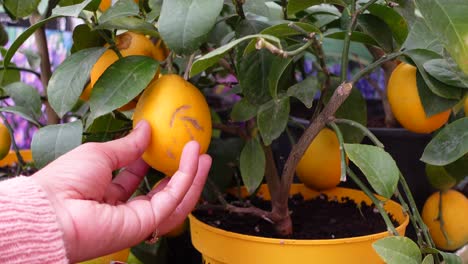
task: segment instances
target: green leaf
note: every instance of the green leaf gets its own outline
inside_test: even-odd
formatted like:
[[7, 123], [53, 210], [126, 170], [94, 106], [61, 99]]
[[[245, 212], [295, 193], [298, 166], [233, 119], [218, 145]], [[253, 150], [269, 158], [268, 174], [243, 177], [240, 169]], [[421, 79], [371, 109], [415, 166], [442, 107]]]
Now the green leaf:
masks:
[[74, 122], [55, 125], [51, 125], [41, 128], [34, 134], [31, 145], [32, 153], [35, 164], [39, 169], [71, 150], [80, 145], [81, 143], [83, 129], [82, 122], [79, 120]]
[[308, 76], [307, 78], [300, 82], [288, 88], [287, 93], [288, 96], [292, 96], [300, 100], [307, 108], [311, 108], [313, 104], [313, 101], [315, 96], [320, 90], [319, 84], [316, 76]]
[[94, 118], [104, 115], [124, 105], [133, 99], [144, 90], [154, 77], [157, 71], [159, 64], [156, 60], [145, 56], [129, 56], [118, 60], [109, 67], [98, 80], [94, 86], [89, 101], [91, 112], [91, 116]]
[[442, 255], [443, 259], [445, 264], [463, 264], [461, 257], [455, 254], [456, 253], [451, 253], [440, 251], [439, 250], [439, 254]]
[[465, 154], [460, 158], [453, 162], [445, 166], [444, 167], [447, 172], [458, 181], [462, 181], [468, 174], [468, 166], [465, 165], [468, 164], [468, 154]]
[[[1, 86], [4, 86], [15, 82], [19, 82], [21, 79], [21, 74], [19, 70], [13, 69], [6, 69], [8, 70], [1, 69], [0, 72], [0, 76], [3, 76], [3, 78], [1, 82]], [[12, 63], [10, 63], [9, 66], [12, 67], [16, 67], [16, 65]], [[1, 60], [0, 63], [1, 65]]]
[[377, 241], [372, 244], [373, 247], [379, 255], [386, 263], [391, 264], [399, 264], [403, 263], [408, 264], [420, 264], [422, 260], [421, 252], [417, 244], [410, 239], [406, 237], [398, 236], [393, 237], [388, 237], [381, 239]]
[[391, 30], [387, 24], [382, 20], [376, 16], [369, 14], [363, 14], [358, 17], [358, 25], [362, 28], [363, 32], [372, 37], [379, 45], [384, 51], [390, 52], [394, 50], [393, 44], [393, 40], [392, 35], [387, 32], [391, 32]]
[[[124, 128], [128, 128], [130, 131], [132, 124], [128, 121], [122, 120], [117, 117], [112, 113], [105, 115], [100, 117], [94, 120], [94, 121], [89, 127], [86, 131], [88, 133], [85, 138], [85, 142], [104, 142], [109, 141], [114, 139], [116, 135], [113, 131], [121, 130]], [[120, 132], [124, 134], [124, 131]]]
[[55, 70], [49, 82], [48, 89], [49, 101], [51, 106], [60, 117], [61, 117], [71, 109], [76, 103], [83, 89], [89, 78], [90, 72], [93, 66], [107, 48], [101, 47], [96, 47], [78, 51], [70, 56]]
[[162, 8], [159, 20], [159, 31], [162, 37], [169, 48], [178, 54], [190, 54], [199, 48], [199, 46], [207, 39], [208, 34], [215, 24], [216, 20], [222, 9], [224, 0], [172, 0], [163, 2]]
[[368, 7], [368, 11], [373, 15], [379, 18], [387, 24], [391, 31], [393, 37], [398, 44], [403, 44], [408, 35], [408, 26], [404, 18], [393, 9], [385, 5], [377, 4], [373, 4]]
[[148, 0], [148, 4], [151, 10], [152, 11], [147, 14], [147, 21], [151, 22], [158, 18], [160, 15], [161, 10], [163, 1], [161, 0]]
[[85, 49], [95, 47], [103, 47], [106, 42], [104, 38], [100, 35], [98, 31], [93, 31], [89, 26], [85, 24], [81, 24], [81, 25], [76, 26], [73, 31], [73, 37], [72, 35], [73, 40], [72, 53]]
[[429, 88], [425, 82], [423, 78], [419, 72], [417, 72], [416, 79], [418, 94], [424, 109], [426, 116], [430, 117], [434, 115], [445, 111], [449, 109], [458, 103], [458, 100], [452, 99], [447, 99], [439, 96], [433, 93]]
[[438, 39], [436, 35], [432, 32], [422, 19], [417, 19], [412, 26], [408, 36], [402, 46], [404, 48], [407, 50], [418, 49], [427, 49], [439, 54], [442, 54], [443, 49], [443, 45]]
[[435, 59], [441, 58], [441, 56], [434, 52], [429, 50], [417, 49], [405, 51], [405, 54], [410, 57], [417, 67], [419, 72], [423, 78], [426, 84], [433, 93], [441, 97], [449, 99], [461, 99], [461, 89], [457, 87], [450, 86], [446, 84], [439, 81], [430, 75], [425, 71], [423, 66], [425, 62]]
[[[260, 31], [260, 34], [265, 35], [273, 36], [279, 38], [284, 38], [288, 37], [299, 36], [303, 34], [289, 26], [290, 23], [292, 23], [298, 27], [303, 29], [305, 31], [311, 33], [315, 32], [316, 33], [321, 33], [319, 29], [313, 25], [307, 23], [299, 22], [290, 22], [286, 23], [283, 23], [271, 26], [264, 29]], [[251, 40], [245, 49], [244, 54], [254, 51], [255, 49], [256, 40]], [[275, 42], [278, 42], [275, 38]]]
[[426, 175], [429, 182], [432, 186], [433, 187], [439, 190], [447, 190], [453, 187], [457, 182], [457, 180], [449, 174], [443, 166], [437, 166], [429, 164], [426, 164], [425, 169]]
[[389, 199], [394, 193], [396, 189], [399, 177], [399, 170], [391, 155], [381, 148], [372, 145], [356, 144], [344, 144], [345, 146], [346, 153], [351, 161], [363, 172], [373, 189], [379, 194]]
[[436, 0], [430, 1], [420, 0], [416, 0], [416, 5], [428, 26], [435, 34], [458, 64], [462, 71], [468, 74], [468, 64], [465, 62], [468, 61], [468, 46], [465, 38], [468, 36], [468, 21], [465, 16], [468, 12], [468, 2], [462, 0], [450, 1]]
[[[94, 12], [95, 11], [98, 9], [100, 4], [101, 0], [91, 0], [91, 2], [83, 9], [85, 10]], [[82, 3], [85, 0], [59, 0], [59, 2], [58, 4], [62, 7], [74, 5]]]
[[195, 61], [190, 69], [190, 76], [194, 76], [200, 73], [217, 62], [218, 62], [221, 57], [227, 52], [234, 47], [244, 41], [253, 38], [264, 38], [279, 44], [279, 39], [266, 35], [258, 34], [254, 34], [256, 35], [251, 35], [243, 37], [239, 39], [234, 40], [225, 45], [214, 50], [204, 55]]
[[266, 4], [265, 5], [265, 0], [248, 0], [250, 1], [246, 1], [243, 5], [244, 12], [249, 13], [250, 13], [266, 17], [269, 17], [270, 15], [269, 10]]
[[[269, 91], [271, 96], [276, 99], [278, 96], [278, 86], [281, 78], [284, 73], [288, 67], [293, 61], [295, 57], [292, 57], [284, 58], [280, 56], [277, 56], [273, 58], [272, 65], [270, 69], [268, 81], [269, 85]], [[303, 55], [302, 54], [297, 56], [299, 57]]]
[[25, 108], [21, 106], [8, 106], [10, 107], [6, 107], [0, 108], [1, 113], [2, 112], [11, 113], [20, 116], [29, 122], [33, 124], [38, 127], [42, 127], [41, 126], [38, 122], [32, 115], [29, 109]]
[[264, 50], [250, 53], [242, 57], [239, 65], [238, 76], [239, 84], [246, 99], [252, 104], [257, 105], [261, 105], [271, 99], [269, 91], [269, 84], [268, 80], [271, 66], [272, 66], [272, 62], [275, 56], [268, 51]]
[[345, 2], [341, 0], [290, 0], [288, 1], [287, 10], [288, 16], [291, 16], [298, 12], [306, 9], [314, 5], [325, 4], [334, 4], [342, 6], [346, 6]]
[[37, 51], [35, 51], [30, 49], [24, 50], [24, 49], [20, 51], [19, 52], [25, 55], [29, 65], [32, 70], [39, 69], [41, 60], [41, 58]]
[[277, 44], [280, 42], [278, 38], [267, 35], [259, 34], [254, 34], [237, 39], [204, 55], [195, 61], [192, 65], [190, 72], [190, 76], [194, 76], [200, 73], [204, 70], [213, 65], [228, 51], [233, 48], [237, 45], [246, 40], [254, 38], [264, 38], [268, 40], [272, 41]]
[[[368, 34], [357, 31], [354, 31], [351, 36], [351, 41], [360, 43], [370, 45], [378, 46], [378, 43], [370, 36]], [[325, 38], [329, 38], [333, 39], [344, 40], [347, 33], [347, 31], [337, 30], [328, 30], [324, 35]]]
[[265, 167], [266, 161], [264, 151], [257, 137], [247, 141], [247, 142], [242, 151], [240, 157], [240, 169], [241, 175], [243, 182], [247, 189], [250, 194], [254, 193], [255, 191], [261, 183], [263, 179], [265, 171]]
[[9, 41], [8, 34], [5, 29], [3, 25], [4, 24], [0, 24], [0, 46], [5, 46], [8, 42]]
[[139, 33], [156, 37], [160, 37], [156, 27], [152, 24], [140, 18], [134, 17], [121, 17], [115, 18], [109, 20], [104, 23], [102, 23], [95, 27], [95, 29], [121, 30], [128, 30]]
[[257, 114], [258, 108], [258, 107], [254, 105], [249, 103], [248, 100], [247, 100], [243, 98], [238, 102], [234, 105], [231, 114], [231, 119], [236, 122], [246, 121], [252, 118]]
[[78, 17], [82, 11], [88, 4], [92, 2], [92, 0], [86, 0], [78, 4], [69, 6], [57, 7], [52, 10], [52, 15], [55, 16], [63, 16], [74, 17]]
[[455, 161], [464, 155], [468, 152], [468, 117], [464, 117], [453, 122], [444, 127], [429, 143], [426, 147], [422, 155], [421, 160], [429, 164], [443, 166]]
[[16, 17], [22, 18], [26, 17], [30, 15], [35, 11], [36, 11], [38, 6], [40, 2], [40, 0], [4, 0], [3, 3], [4, 7], [12, 14]]
[[9, 65], [13, 56], [21, 45], [40, 27], [47, 23], [48, 22], [58, 17], [59, 16], [52, 16], [48, 18], [40, 21], [36, 23], [21, 33], [15, 40], [11, 45], [10, 47], [4, 56], [4, 60], [3, 62], [4, 66], [5, 66]]
[[101, 23], [105, 23], [112, 20], [119, 18], [131, 16], [138, 16], [139, 14], [139, 8], [137, 4], [132, 0], [119, 0], [113, 5], [105, 12], [99, 17], [99, 22]]
[[430, 255], [425, 255], [427, 256], [423, 259], [422, 264], [434, 264], [434, 258], [432, 254], [428, 254]]
[[451, 58], [444, 58], [442, 59], [435, 59], [427, 61], [423, 64], [424, 70], [430, 74], [433, 77], [440, 81], [449, 85], [464, 88], [468, 88], [468, 75], [462, 72], [456, 64]]
[[20, 82], [16, 82], [6, 86], [3, 88], [6, 92], [13, 100], [16, 106], [24, 107], [35, 120], [39, 119], [42, 113], [41, 108], [42, 105], [40, 95], [36, 89], [24, 83]]
[[279, 137], [286, 128], [289, 116], [290, 108], [289, 97], [282, 97], [284, 98], [275, 99], [271, 100], [260, 107], [257, 118], [257, 122], [259, 130], [265, 145], [270, 145], [272, 141]]

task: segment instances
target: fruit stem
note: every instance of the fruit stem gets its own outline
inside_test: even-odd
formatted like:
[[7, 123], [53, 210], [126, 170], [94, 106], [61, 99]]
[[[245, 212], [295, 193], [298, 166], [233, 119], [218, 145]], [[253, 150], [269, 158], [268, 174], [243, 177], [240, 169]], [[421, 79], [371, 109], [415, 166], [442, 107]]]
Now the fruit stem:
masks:
[[245, 16], [245, 14], [243, 8], [244, 0], [232, 0], [233, 4], [235, 5], [237, 14], [243, 19], [247, 18]]
[[401, 194], [398, 189], [396, 189], [395, 194], [403, 208], [404, 212], [405, 215], [406, 213], [409, 217], [417, 236], [418, 244], [421, 246], [425, 246], [423, 243], [423, 239], [421, 234], [422, 232], [422, 230], [417, 223], [416, 219], [410, 211], [408, 205]]
[[407, 198], [409, 202], [410, 207], [413, 214], [424, 235], [425, 241], [429, 247], [435, 247], [435, 245], [429, 233], [429, 231], [427, 227], [423, 221], [421, 216], [418, 210], [414, 199], [407, 183], [406, 180], [401, 172], [399, 172], [399, 181]]
[[361, 130], [377, 147], [384, 148], [384, 144], [380, 141], [378, 139], [367, 127], [355, 121], [347, 119], [336, 119], [332, 122], [337, 123], [346, 124], [352, 126]]
[[348, 175], [371, 200], [374, 204], [378, 210], [382, 217], [386, 225], [389, 232], [393, 235], [397, 236], [399, 235], [394, 226], [388, 214], [384, 209], [382, 205], [384, 203], [378, 199], [363, 182], [359, 179], [357, 175], [348, 167], [347, 170]]
[[439, 212], [437, 218], [437, 219], [439, 222], [440, 228], [443, 235], [445, 239], [449, 245], [452, 243], [448, 236], [448, 235], [444, 227], [443, 213], [442, 212], [443, 207], [442, 202], [443, 204], [442, 196], [444, 192], [443, 191], [439, 191], [439, 204], [438, 208]]
[[370, 73], [377, 68], [377, 67], [386, 62], [394, 59], [402, 55], [403, 54], [403, 50], [402, 50], [382, 56], [381, 58], [368, 65], [363, 69], [354, 75], [349, 82], [353, 84], [363, 77], [364, 76]]
[[346, 166], [347, 168], [346, 159], [346, 155], [344, 147], [344, 141], [342, 133], [340, 129], [336, 123], [332, 122], [328, 123], [328, 124], [334, 131], [337, 136], [339, 142], [340, 156], [340, 167], [341, 172], [340, 181], [342, 182], [346, 182]]
[[184, 80], [188, 81], [189, 77], [190, 77], [190, 73], [192, 65], [194, 61], [195, 55], [195, 53], [192, 53], [189, 58], [185, 69], [184, 76], [183, 75]]
[[0, 113], [0, 117], [3, 121], [3, 122], [7, 129], [10, 135], [13, 149], [14, 149], [16, 156], [17, 156], [18, 164], [16, 175], [17, 176], [21, 174], [22, 170], [25, 165], [25, 162], [21, 154], [20, 155], [20, 151], [15, 139], [14, 135], [14, 131], [10, 124], [3, 113], [1, 111]]

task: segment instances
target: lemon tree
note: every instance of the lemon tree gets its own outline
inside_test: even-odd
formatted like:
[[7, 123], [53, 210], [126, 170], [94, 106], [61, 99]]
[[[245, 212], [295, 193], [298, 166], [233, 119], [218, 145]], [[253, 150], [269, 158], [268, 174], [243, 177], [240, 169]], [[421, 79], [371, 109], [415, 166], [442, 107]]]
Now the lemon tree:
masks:
[[[431, 232], [423, 222], [407, 185], [395, 162], [375, 136], [367, 128], [367, 112], [365, 96], [355, 87], [373, 72], [384, 71], [389, 78], [379, 90], [384, 101], [388, 98], [390, 110], [403, 127], [415, 133], [428, 133], [433, 137], [420, 159], [428, 165], [428, 174], [434, 184], [447, 191], [467, 176], [468, 118], [458, 114], [468, 91], [467, 51], [465, 38], [468, 33], [463, 23], [468, 9], [468, 4], [462, 1], [421, 0], [409, 1], [315, 1], [293, 0], [284, 1], [160, 0], [83, 0], [31, 1], [5, 0], [1, 4], [12, 19], [29, 19], [35, 22], [3, 49], [0, 76], [2, 99], [11, 99], [9, 105], [0, 109], [0, 118], [15, 113], [38, 127], [31, 146], [35, 163], [40, 168], [83, 142], [112, 140], [128, 133], [139, 120], [146, 119], [151, 123], [153, 139], [143, 158], [154, 168], [155, 173], [170, 175], [176, 170], [181, 149], [188, 140], [198, 140], [203, 151], [215, 156], [209, 183], [204, 191], [204, 201], [213, 201], [234, 182], [245, 185], [252, 195], [260, 184], [266, 182], [273, 194], [271, 210], [254, 211], [274, 223], [275, 230], [285, 237], [293, 233], [287, 195], [296, 176], [303, 180], [321, 178], [320, 183], [309, 183], [319, 189], [330, 188], [349, 178], [373, 199], [390, 232], [396, 234], [395, 229], [373, 192], [389, 199], [399, 190], [402, 203], [407, 206], [420, 236], [416, 245], [406, 239], [390, 238], [380, 242], [375, 247], [385, 261], [392, 263], [392, 253], [403, 247], [403, 258], [419, 262], [422, 257], [449, 263], [453, 256], [437, 248]], [[66, 58], [57, 68], [49, 69], [50, 60], [44, 38], [37, 39], [43, 72], [39, 74], [43, 90], [21, 83], [19, 72], [29, 73], [34, 70], [18, 68], [11, 61], [24, 42], [44, 31], [44, 25], [64, 17], [82, 21], [73, 29], [73, 46]], [[276, 153], [284, 137], [293, 142], [287, 155]], [[298, 106], [304, 110], [308, 122], [299, 121], [292, 115]], [[324, 132], [331, 143], [316, 151], [308, 151], [321, 141]], [[363, 172], [370, 186], [365, 185], [354, 172], [356, 168]], [[145, 248], [146, 253], [167, 247], [163, 242], [152, 248]], [[375, 146], [360, 144], [364, 136], [369, 137]], [[0, 30], [0, 44], [7, 44], [5, 34]], [[144, 251], [135, 251], [140, 260]]]

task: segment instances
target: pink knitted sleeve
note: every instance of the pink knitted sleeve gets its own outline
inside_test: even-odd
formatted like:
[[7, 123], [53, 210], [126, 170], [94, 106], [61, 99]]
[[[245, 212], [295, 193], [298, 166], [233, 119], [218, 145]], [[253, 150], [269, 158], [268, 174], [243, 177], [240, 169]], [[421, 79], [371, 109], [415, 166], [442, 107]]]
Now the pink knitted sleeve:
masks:
[[21, 176], [13, 179], [0, 182], [0, 263], [68, 263], [63, 238], [63, 234], [59, 227], [55, 213], [45, 193], [40, 186], [28, 177]]

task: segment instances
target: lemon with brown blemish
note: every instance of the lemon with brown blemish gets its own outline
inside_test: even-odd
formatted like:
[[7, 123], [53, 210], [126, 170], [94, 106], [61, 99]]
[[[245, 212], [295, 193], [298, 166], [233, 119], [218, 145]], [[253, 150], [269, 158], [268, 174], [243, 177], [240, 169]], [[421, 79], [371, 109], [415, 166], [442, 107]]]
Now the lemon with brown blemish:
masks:
[[164, 173], [168, 176], [172, 176], [177, 171], [182, 151], [186, 143], [192, 140], [197, 141], [200, 145], [200, 154], [206, 153], [211, 140], [212, 128], [210, 109], [204, 96], [199, 89], [179, 76], [174, 74], [164, 75], [149, 85], [141, 96], [134, 111], [133, 120], [134, 127], [140, 120], [145, 120], [150, 124], [152, 133], [150, 144], [143, 155], [143, 159], [153, 168]]

